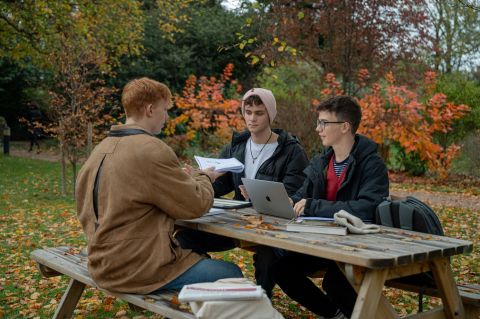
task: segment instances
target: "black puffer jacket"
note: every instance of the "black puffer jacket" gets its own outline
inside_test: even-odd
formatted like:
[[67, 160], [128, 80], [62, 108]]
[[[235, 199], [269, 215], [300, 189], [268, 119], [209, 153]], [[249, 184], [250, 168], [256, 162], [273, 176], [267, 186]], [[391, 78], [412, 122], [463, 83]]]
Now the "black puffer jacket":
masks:
[[336, 201], [329, 201], [324, 199], [326, 196], [326, 174], [330, 158], [333, 154], [333, 149], [330, 147], [313, 159], [310, 164], [305, 170], [306, 179], [302, 187], [292, 198], [296, 202], [303, 198], [307, 199], [304, 214], [310, 216], [333, 217], [334, 213], [342, 209], [360, 218], [364, 221], [370, 222], [374, 220], [374, 214], [377, 206], [389, 192], [389, 188], [388, 171], [382, 159], [377, 152], [377, 146], [375, 142], [361, 135], [356, 135], [355, 140], [345, 178], [337, 193]]
[[[282, 182], [285, 186], [289, 196], [293, 195], [303, 184], [305, 177], [303, 171], [308, 164], [308, 159], [304, 151], [297, 138], [280, 129], [272, 129], [278, 136], [278, 146], [271, 157], [262, 164], [258, 170], [255, 178], [257, 179]], [[217, 179], [213, 184], [216, 198], [235, 190], [235, 199], [240, 200], [244, 200], [238, 186], [242, 184], [241, 178], [245, 176], [244, 172], [240, 173], [233, 173], [229, 172]], [[222, 151], [219, 158], [229, 158], [234, 157], [244, 164], [245, 156], [246, 144], [250, 136], [250, 132], [245, 131], [238, 133], [234, 133], [231, 143], [226, 146]]]

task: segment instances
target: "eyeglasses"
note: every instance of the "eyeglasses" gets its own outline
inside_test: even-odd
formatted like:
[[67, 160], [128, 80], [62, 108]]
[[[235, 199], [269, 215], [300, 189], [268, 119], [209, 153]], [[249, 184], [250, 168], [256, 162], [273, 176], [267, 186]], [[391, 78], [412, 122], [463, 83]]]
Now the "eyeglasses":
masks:
[[326, 126], [326, 125], [331, 123], [333, 124], [337, 124], [346, 123], [346, 121], [334, 121], [318, 120], [317, 118], [317, 128], [321, 128], [319, 129], [324, 130]]

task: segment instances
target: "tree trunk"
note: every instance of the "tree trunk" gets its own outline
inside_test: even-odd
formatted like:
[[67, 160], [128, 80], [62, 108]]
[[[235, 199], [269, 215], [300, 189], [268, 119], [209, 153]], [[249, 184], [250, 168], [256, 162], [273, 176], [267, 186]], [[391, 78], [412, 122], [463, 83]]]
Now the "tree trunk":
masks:
[[91, 153], [92, 149], [93, 141], [93, 126], [92, 122], [88, 122], [87, 131], [87, 159]]
[[77, 171], [77, 167], [78, 157], [77, 159], [78, 154], [76, 149], [74, 148], [71, 155], [70, 161], [72, 168], [72, 196], [74, 200], [75, 198], [76, 183]]
[[75, 160], [76, 161], [71, 161], [72, 169], [72, 186], [73, 190], [72, 194], [74, 200], [75, 198], [76, 185], [77, 169], [77, 161]]
[[66, 195], [66, 169], [65, 150], [63, 142], [61, 140], [60, 144], [61, 154], [61, 191], [62, 195]]

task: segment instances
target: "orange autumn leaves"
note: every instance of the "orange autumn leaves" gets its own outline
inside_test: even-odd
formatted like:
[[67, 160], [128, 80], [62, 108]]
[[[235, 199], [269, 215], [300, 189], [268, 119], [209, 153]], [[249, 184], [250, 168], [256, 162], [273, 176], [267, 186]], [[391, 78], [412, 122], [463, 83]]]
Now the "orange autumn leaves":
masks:
[[213, 77], [208, 78], [204, 76], [198, 78], [192, 74], [187, 80], [185, 86], [181, 95], [176, 95], [174, 98], [175, 105], [180, 113], [175, 118], [171, 118], [166, 125], [165, 132], [166, 136], [181, 135], [189, 142], [199, 139], [207, 141], [211, 135], [218, 137], [218, 144], [223, 144], [229, 140], [233, 130], [242, 130], [244, 127], [244, 122], [240, 110], [240, 100], [237, 98], [230, 98], [229, 95], [234, 95], [240, 93], [241, 87], [232, 77], [234, 66], [233, 64], [227, 64], [220, 79]]
[[[426, 72], [424, 78], [415, 90], [396, 83], [393, 73], [387, 73], [381, 81], [369, 84], [369, 71], [363, 68], [357, 72], [356, 83], [356, 95], [363, 114], [359, 132], [371, 138], [380, 145], [383, 156], [387, 159], [390, 145], [395, 142], [407, 153], [416, 153], [429, 169], [441, 177], [445, 176], [452, 162], [459, 150], [459, 146], [454, 144], [443, 145], [438, 142], [438, 137], [447, 134], [452, 130], [454, 122], [467, 114], [469, 107], [448, 102], [445, 94], [436, 92], [436, 72]], [[191, 145], [200, 145], [206, 150], [220, 146], [228, 142], [233, 131], [243, 130], [245, 126], [240, 110], [239, 94], [243, 89], [232, 77], [234, 64], [227, 64], [220, 78], [202, 76], [198, 78], [193, 75], [189, 77], [181, 94], [174, 97], [176, 108], [176, 115], [167, 122], [165, 133], [179, 143], [187, 142]], [[345, 94], [341, 82], [337, 80], [334, 74], [325, 74], [324, 86], [319, 88], [319, 98], [323, 99], [332, 96]], [[315, 99], [312, 104], [319, 103]]]
[[[430, 170], [441, 176], [445, 175], [459, 149], [458, 145], [452, 144], [446, 147], [435, 141], [438, 134], [446, 134], [452, 129], [454, 121], [459, 119], [466, 115], [469, 110], [468, 105], [458, 105], [448, 102], [445, 94], [436, 92], [436, 72], [427, 72], [419, 88], [415, 91], [403, 86], [396, 85], [394, 75], [390, 72], [385, 75], [384, 81], [367, 86], [368, 70], [363, 69], [358, 72], [357, 77], [358, 86], [362, 94], [357, 99], [362, 109], [362, 121], [358, 132], [364, 134], [372, 139], [385, 149], [393, 142], [397, 142], [406, 153], [416, 152], [421, 160], [425, 162]], [[323, 96], [339, 95], [344, 94], [339, 83], [333, 74], [327, 74], [325, 80], [327, 87], [321, 91]]]

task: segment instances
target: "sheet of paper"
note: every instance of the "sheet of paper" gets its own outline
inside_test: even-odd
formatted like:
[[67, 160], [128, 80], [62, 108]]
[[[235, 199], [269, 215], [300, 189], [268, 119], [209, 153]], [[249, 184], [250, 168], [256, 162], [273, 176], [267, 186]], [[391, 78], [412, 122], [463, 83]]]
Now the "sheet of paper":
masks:
[[223, 159], [202, 157], [198, 156], [194, 156], [195, 159], [200, 169], [205, 169], [211, 167], [215, 167], [215, 171], [224, 172], [230, 171], [232, 172], [239, 173], [243, 171], [244, 165], [239, 161], [235, 158]]
[[225, 213], [226, 211], [225, 209], [213, 208], [211, 208], [208, 213], [207, 213], [203, 216], [208, 216], [220, 214]]

